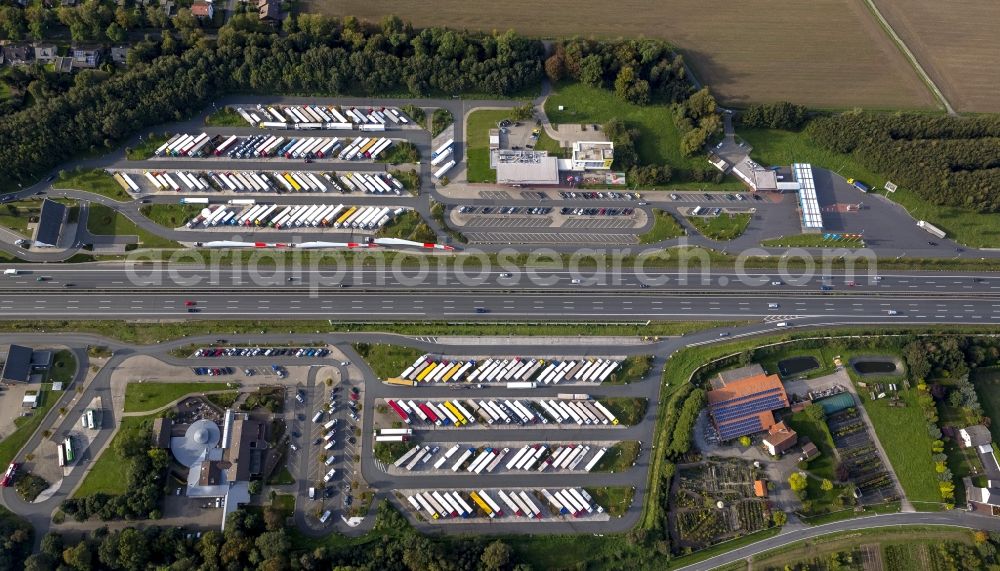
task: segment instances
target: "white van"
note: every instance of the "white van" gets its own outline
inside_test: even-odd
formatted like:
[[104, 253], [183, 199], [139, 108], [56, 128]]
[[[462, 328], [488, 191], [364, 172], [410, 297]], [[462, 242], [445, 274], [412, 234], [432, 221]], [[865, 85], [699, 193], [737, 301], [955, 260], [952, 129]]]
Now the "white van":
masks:
[[316, 499], [315, 498], [315, 491], [316, 491], [314, 487], [310, 487], [308, 490], [308, 496], [310, 500]]
[[19, 274], [19, 270], [15, 269], [6, 269], [4, 272], [4, 276], [16, 276]]

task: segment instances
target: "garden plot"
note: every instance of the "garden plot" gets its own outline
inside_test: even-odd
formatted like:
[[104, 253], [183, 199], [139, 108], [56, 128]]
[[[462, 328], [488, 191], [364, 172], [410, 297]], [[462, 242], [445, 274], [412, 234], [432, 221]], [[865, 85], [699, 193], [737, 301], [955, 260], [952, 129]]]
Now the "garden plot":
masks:
[[837, 475], [838, 480], [851, 480], [860, 494], [859, 502], [863, 504], [874, 504], [897, 499], [890, 476], [877, 451], [873, 440], [856, 408], [849, 408], [831, 415], [826, 419], [840, 459]]
[[755, 497], [754, 482], [764, 477], [764, 472], [745, 461], [738, 459], [712, 459], [701, 463], [679, 466], [672, 493], [670, 513], [671, 531], [678, 547], [700, 549], [713, 544], [768, 528], [770, 521], [770, 512], [766, 498]]

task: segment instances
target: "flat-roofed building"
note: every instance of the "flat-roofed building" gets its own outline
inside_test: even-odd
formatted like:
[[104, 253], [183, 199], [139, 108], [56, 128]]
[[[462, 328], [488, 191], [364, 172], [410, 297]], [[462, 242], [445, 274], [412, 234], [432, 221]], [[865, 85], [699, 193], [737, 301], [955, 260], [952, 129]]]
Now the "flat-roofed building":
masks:
[[558, 158], [550, 156], [546, 152], [509, 150], [494, 150], [491, 155], [495, 166], [498, 184], [521, 185], [557, 185], [559, 181]]
[[572, 152], [571, 157], [573, 170], [610, 170], [614, 159], [614, 146], [613, 142], [605, 141], [577, 141], [572, 144]]
[[789, 406], [789, 402], [781, 381], [777, 375], [759, 374], [727, 382], [707, 393], [709, 413], [722, 441], [730, 440], [770, 429], [775, 423], [772, 411]]

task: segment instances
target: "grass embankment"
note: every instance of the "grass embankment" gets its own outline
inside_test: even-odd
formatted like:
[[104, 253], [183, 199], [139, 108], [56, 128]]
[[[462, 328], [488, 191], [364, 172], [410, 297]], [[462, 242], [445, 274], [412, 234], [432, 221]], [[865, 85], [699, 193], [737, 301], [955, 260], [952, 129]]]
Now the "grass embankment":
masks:
[[20, 449], [24, 446], [39, 427], [43, 419], [58, 399], [62, 393], [51, 393], [51, 384], [45, 383], [38, 388], [38, 403], [30, 416], [23, 416], [13, 419], [16, 429], [0, 443], [0, 465], [5, 469], [13, 460]]
[[[668, 164], [675, 173], [675, 179], [689, 180], [692, 167], [702, 169], [705, 159], [703, 154], [690, 158], [682, 156], [680, 149], [680, 135], [673, 122], [669, 107], [665, 105], [652, 105], [642, 106], [626, 103], [616, 96], [613, 91], [590, 87], [579, 83], [564, 83], [557, 86], [545, 102], [545, 112], [552, 124], [582, 123], [603, 125], [613, 119], [621, 119], [629, 129], [638, 129], [639, 135], [635, 142], [640, 164]], [[708, 188], [740, 190], [744, 188], [738, 181], [733, 180], [717, 184], [707, 182], [694, 184], [698, 188]]]
[[815, 444], [822, 454], [808, 462], [807, 472], [813, 476], [807, 479], [807, 498], [810, 502], [810, 507], [805, 515], [819, 515], [844, 509], [837, 502], [837, 498], [847, 491], [844, 485], [835, 484], [831, 490], [822, 490], [822, 483], [824, 479], [835, 483], [835, 471], [836, 459], [834, 454], [835, 446], [832, 437], [825, 422], [812, 420], [802, 411], [792, 416], [788, 425], [798, 433], [800, 438], [805, 437]]
[[40, 211], [42, 202], [39, 200], [20, 200], [3, 204], [0, 208], [0, 226], [18, 233], [26, 238], [30, 237], [28, 230], [28, 224], [33, 219], [37, 221]]
[[140, 213], [154, 222], [167, 228], [175, 228], [183, 225], [189, 220], [199, 214], [203, 207], [200, 205], [178, 204], [151, 204], [140, 207]]
[[559, 142], [549, 136], [545, 130], [540, 128], [540, 132], [533, 148], [537, 151], [547, 151], [549, 155], [565, 159], [567, 151], [561, 146]]
[[648, 407], [648, 399], [639, 397], [607, 397], [598, 399], [617, 419], [620, 425], [628, 426], [632, 426], [640, 422], [644, 416]]
[[595, 336], [673, 336], [718, 327], [738, 325], [744, 322], [653, 322], [647, 325], [587, 323], [569, 324], [494, 322], [460, 324], [444, 322], [330, 322], [323, 320], [283, 321], [232, 320], [156, 323], [139, 323], [127, 321], [8, 321], [0, 320], [0, 332], [40, 333], [46, 331], [71, 329], [76, 332], [87, 332], [134, 344], [152, 344], [187, 336], [210, 336], [275, 332], [305, 334], [313, 334], [317, 331], [328, 333], [347, 331], [355, 332], [374, 331], [420, 336], [434, 335]]
[[166, 142], [171, 136], [167, 134], [157, 135], [151, 135], [141, 140], [137, 147], [126, 147], [126, 158], [129, 160], [145, 160], [154, 156], [156, 150]]
[[245, 127], [250, 125], [247, 122], [238, 112], [229, 107], [225, 107], [207, 116], [205, 122], [206, 126], [235, 127]]
[[617, 486], [613, 487], [595, 487], [586, 488], [586, 491], [592, 496], [594, 503], [604, 508], [605, 512], [614, 517], [619, 517], [624, 514], [634, 499], [634, 489], [630, 486]]
[[877, 435], [908, 498], [918, 510], [932, 510], [937, 508], [942, 501], [938, 485], [934, 463], [932, 459], [932, 442], [925, 428], [926, 422], [917, 400], [916, 389], [899, 391], [899, 397], [905, 403], [906, 407], [890, 407], [887, 398], [874, 401], [861, 399], [866, 410], [875, 428]]
[[451, 227], [447, 219], [447, 212], [444, 204], [435, 201], [431, 198], [430, 205], [430, 211], [432, 216], [439, 226], [442, 229], [456, 242], [462, 244], [467, 243], [468, 239], [459, 231]]
[[378, 236], [383, 237], [406, 239], [421, 242], [435, 242], [436, 236], [429, 226], [425, 223], [417, 212], [412, 210], [408, 210], [392, 219], [382, 228], [378, 231]]
[[357, 343], [352, 346], [366, 361], [380, 380], [398, 376], [419, 357], [424, 354], [422, 350], [395, 345]]
[[727, 241], [732, 240], [742, 235], [749, 223], [752, 216], [750, 213], [734, 214], [722, 213], [717, 216], [711, 217], [690, 217], [688, 219], [702, 235], [710, 239], [718, 241]]
[[454, 117], [452, 113], [446, 109], [439, 108], [434, 110], [432, 117], [432, 137], [436, 137], [443, 132], [454, 123]]
[[[926, 568], [936, 568], [936, 552], [939, 546], [946, 542], [957, 542], [971, 547], [973, 543], [972, 531], [962, 528], [942, 526], [925, 527], [913, 526], [856, 530], [831, 534], [795, 543], [773, 550], [752, 556], [749, 561], [754, 569], [797, 569], [809, 567], [818, 562], [828, 562], [834, 553], [857, 553], [861, 545], [878, 544], [886, 569], [895, 570]], [[734, 568], [746, 568], [747, 561], [742, 561], [744, 566]]]
[[980, 367], [973, 369], [971, 376], [984, 412], [991, 419], [990, 428], [994, 441], [1000, 442], [1000, 367]]
[[620, 369], [611, 375], [604, 383], [612, 385], [626, 384], [643, 379], [648, 373], [652, 363], [653, 357], [649, 355], [628, 356], [622, 363]]
[[415, 443], [407, 442], [378, 442], [373, 445], [373, 457], [387, 465], [390, 465], [416, 445]]
[[180, 244], [171, 240], [163, 238], [138, 227], [134, 222], [107, 206], [100, 204], [91, 204], [88, 220], [88, 229], [91, 233], [99, 235], [106, 235], [125, 236], [134, 235], [138, 237], [140, 246], [147, 248], [180, 248]]
[[64, 349], [56, 352], [53, 357], [53, 362], [47, 378], [49, 382], [60, 382], [64, 384], [64, 389], [72, 381], [76, 373], [77, 365], [74, 354], [68, 350]]
[[121, 418], [118, 431], [97, 459], [93, 462], [90, 470], [77, 490], [71, 496], [78, 499], [100, 493], [115, 495], [124, 494], [127, 490], [128, 476], [127, 472], [131, 464], [128, 459], [120, 455], [116, 443], [120, 440], [125, 439], [127, 433], [132, 432], [149, 430], [152, 420], [159, 415], [151, 415]]
[[193, 382], [181, 383], [149, 382], [134, 382], [127, 385], [125, 396], [124, 412], [143, 412], [157, 409], [189, 394], [210, 391], [223, 390], [230, 388], [227, 383]]
[[765, 247], [810, 248], [860, 248], [864, 247], [864, 240], [859, 238], [848, 238], [842, 237], [838, 239], [826, 238], [824, 234], [820, 233], [818, 234], [807, 234], [791, 235], [768, 239], [762, 241], [761, 245]]
[[61, 172], [59, 176], [53, 183], [53, 187], [59, 189], [72, 189], [95, 193], [117, 201], [128, 201], [132, 199], [114, 179], [111, 175], [100, 169], [84, 170], [77, 169], [73, 171]]
[[391, 145], [382, 153], [377, 157], [376, 161], [393, 165], [402, 164], [414, 164], [418, 163], [420, 159], [420, 155], [419, 151], [415, 145], [407, 141], [402, 141]]
[[617, 473], [631, 468], [637, 458], [640, 451], [640, 446], [638, 441], [624, 441], [610, 447], [598, 463], [592, 470], [592, 472], [604, 472]]
[[489, 145], [489, 130], [497, 128], [497, 124], [502, 120], [510, 118], [511, 114], [510, 110], [483, 110], [470, 113], [467, 117], [465, 132], [467, 144], [467, 181], [471, 183], [484, 182], [496, 182], [496, 171], [490, 168]]
[[422, 128], [426, 128], [426, 114], [423, 108], [412, 105], [405, 105], [399, 108], [401, 111], [412, 120], [412, 122], [418, 125]]
[[404, 185], [405, 190], [413, 194], [419, 193], [420, 187], [420, 177], [415, 171], [407, 170], [393, 170], [389, 173], [400, 182]]
[[639, 236], [640, 243], [646, 244], [657, 243], [662, 241], [679, 237], [685, 235], [685, 229], [678, 222], [671, 213], [658, 209], [652, 209], [654, 217], [652, 229]]
[[[882, 189], [887, 179], [865, 168], [852, 156], [827, 150], [813, 143], [804, 133], [778, 130], [756, 129], [740, 129], [737, 134], [754, 147], [751, 153], [756, 161], [766, 165], [788, 165], [794, 162], [807, 162], [836, 172], [846, 178], [853, 178], [863, 181], [874, 189]], [[902, 206], [916, 219], [928, 220], [942, 229], [959, 242], [975, 247], [1000, 246], [1000, 234], [994, 214], [976, 212], [972, 209], [935, 205], [905, 188], [899, 188], [895, 193], [888, 193], [883, 190], [878, 191]], [[859, 192], [859, 200], [864, 200], [864, 195]]]

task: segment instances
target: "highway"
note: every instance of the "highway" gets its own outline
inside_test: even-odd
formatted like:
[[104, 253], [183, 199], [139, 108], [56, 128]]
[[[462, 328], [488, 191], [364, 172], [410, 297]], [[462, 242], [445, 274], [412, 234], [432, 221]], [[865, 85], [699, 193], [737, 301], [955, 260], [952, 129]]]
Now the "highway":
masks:
[[805, 319], [815, 323], [996, 323], [1000, 318], [1000, 296], [984, 298], [947, 295], [932, 298], [911, 296], [876, 297], [857, 295], [821, 296], [790, 295], [782, 297], [710, 294], [665, 296], [653, 294], [615, 292], [569, 295], [561, 290], [541, 293], [501, 292], [379, 292], [336, 290], [314, 294], [271, 292], [267, 290], [226, 293], [186, 292], [92, 292], [82, 290], [52, 293], [0, 291], [0, 314], [7, 319], [53, 318], [62, 319], [109, 319], [172, 318], [195, 319], [349, 319], [390, 321], [430, 319], [460, 320], [581, 320], [604, 321], [629, 320], [763, 320], [781, 322], [787, 319]]
[[577, 295], [585, 295], [597, 290], [663, 291], [677, 293], [690, 292], [745, 293], [761, 296], [784, 296], [789, 294], [820, 293], [824, 286], [830, 288], [826, 295], [898, 295], [923, 294], [1000, 295], [1000, 275], [994, 273], [888, 272], [878, 274], [859, 271], [850, 275], [840, 271], [811, 272], [767, 270], [727, 271], [683, 271], [632, 266], [611, 270], [599, 270], [585, 265], [585, 258], [578, 270], [543, 266], [525, 267], [502, 261], [494, 267], [485, 258], [481, 265], [473, 258], [464, 266], [446, 257], [422, 259], [412, 258], [376, 265], [377, 259], [372, 257], [363, 263], [328, 254], [321, 259], [322, 265], [313, 265], [305, 255], [302, 262], [264, 257], [260, 263], [249, 262], [244, 265], [185, 265], [189, 260], [211, 256], [207, 253], [183, 256], [179, 263], [165, 267], [160, 263], [61, 265], [15, 264], [2, 265], [4, 269], [18, 269], [20, 275], [0, 277], [0, 291], [30, 289], [35, 292], [63, 293], [63, 286], [69, 282], [78, 290], [93, 289], [106, 291], [160, 288], [182, 291], [234, 289], [235, 294], [258, 287], [278, 292], [345, 286], [369, 289], [502, 289], [506, 291], [566, 289]]

